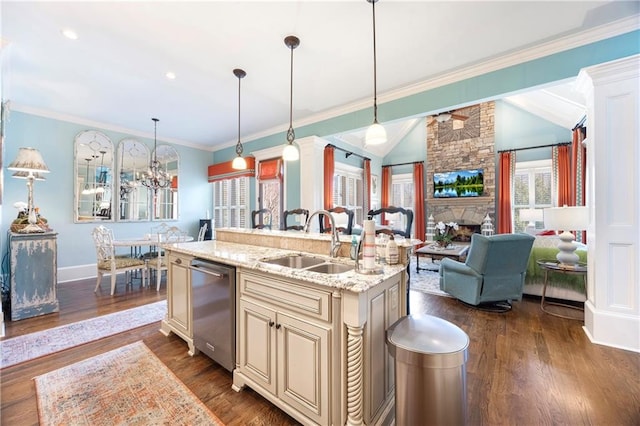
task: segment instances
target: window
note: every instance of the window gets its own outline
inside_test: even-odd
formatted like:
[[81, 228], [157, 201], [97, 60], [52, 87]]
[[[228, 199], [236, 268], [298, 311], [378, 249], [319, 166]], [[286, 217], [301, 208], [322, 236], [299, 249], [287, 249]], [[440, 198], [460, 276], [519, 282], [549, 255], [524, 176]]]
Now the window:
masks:
[[[554, 197], [552, 183], [552, 168], [551, 159], [545, 160], [522, 162], [517, 162], [514, 180], [514, 191], [513, 198], [512, 215], [514, 222], [513, 226], [514, 232], [524, 232], [527, 224], [519, 219], [519, 213], [522, 208], [535, 208], [539, 209], [551, 207]], [[536, 228], [543, 228], [543, 222], [536, 222]]]
[[392, 184], [391, 199], [390, 201], [392, 206], [401, 207], [408, 209], [414, 210], [414, 190], [413, 175], [408, 173], [406, 174], [400, 174], [392, 175]]
[[213, 224], [214, 228], [229, 227], [247, 227], [249, 211], [248, 212], [249, 188], [249, 177], [238, 177], [240, 178], [227, 179], [213, 182], [214, 208]]
[[[401, 207], [406, 209], [410, 209], [415, 212], [414, 197], [415, 192], [414, 190], [413, 173], [406, 173], [404, 174], [396, 174], [392, 175], [391, 190], [391, 196], [390, 205], [397, 207]], [[416, 223], [412, 223], [412, 234]], [[402, 229], [407, 225], [402, 224]]]
[[342, 206], [354, 211], [354, 224], [362, 224], [364, 217], [363, 208], [364, 200], [363, 177], [363, 169], [336, 162], [335, 165], [333, 187], [333, 207]]
[[283, 184], [284, 180], [283, 163], [279, 157], [274, 159], [265, 160], [259, 161], [258, 185], [258, 198], [257, 209], [267, 208], [271, 213], [271, 229], [280, 229], [280, 222], [281, 212], [283, 211], [284, 201], [281, 195], [283, 192]]

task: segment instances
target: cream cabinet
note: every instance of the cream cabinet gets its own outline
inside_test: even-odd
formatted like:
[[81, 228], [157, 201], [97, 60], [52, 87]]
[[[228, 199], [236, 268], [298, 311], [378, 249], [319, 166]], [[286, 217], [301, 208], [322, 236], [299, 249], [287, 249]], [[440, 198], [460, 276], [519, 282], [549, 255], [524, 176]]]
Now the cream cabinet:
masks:
[[241, 342], [238, 346], [239, 357], [234, 377], [234, 389], [237, 383], [248, 384], [254, 389], [266, 391], [270, 400], [299, 419], [318, 424], [327, 424], [329, 417], [329, 378], [330, 342], [332, 325], [329, 319], [331, 293], [256, 274], [243, 273], [240, 279], [239, 321], [238, 336]]
[[161, 332], [167, 336], [172, 332], [176, 334], [186, 341], [189, 347], [189, 354], [193, 356], [196, 352], [193, 339], [193, 324], [192, 291], [189, 266], [194, 257], [169, 251], [167, 258], [168, 265], [167, 278], [167, 315], [161, 324]]
[[238, 268], [237, 355], [236, 368], [233, 373], [233, 388], [238, 392], [245, 386], [249, 386], [303, 424], [323, 425], [350, 424], [387, 424], [392, 420], [394, 391], [393, 364], [385, 344], [385, 329], [405, 313], [403, 296], [405, 278], [403, 271], [366, 291], [357, 293], [292, 279], [248, 269]]

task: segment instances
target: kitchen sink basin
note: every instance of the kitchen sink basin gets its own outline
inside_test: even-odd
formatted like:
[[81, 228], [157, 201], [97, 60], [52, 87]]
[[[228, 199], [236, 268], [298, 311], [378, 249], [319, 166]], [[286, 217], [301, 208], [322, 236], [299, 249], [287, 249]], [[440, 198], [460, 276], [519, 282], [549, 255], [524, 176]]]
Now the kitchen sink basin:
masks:
[[310, 272], [314, 272], [328, 274], [337, 274], [341, 273], [346, 272], [353, 269], [353, 266], [348, 265], [344, 264], [332, 263], [324, 263], [305, 269]]
[[283, 266], [296, 269], [302, 269], [321, 264], [325, 262], [325, 259], [318, 258], [311, 256], [297, 255], [292, 256], [285, 256], [273, 259], [261, 260], [266, 263]]

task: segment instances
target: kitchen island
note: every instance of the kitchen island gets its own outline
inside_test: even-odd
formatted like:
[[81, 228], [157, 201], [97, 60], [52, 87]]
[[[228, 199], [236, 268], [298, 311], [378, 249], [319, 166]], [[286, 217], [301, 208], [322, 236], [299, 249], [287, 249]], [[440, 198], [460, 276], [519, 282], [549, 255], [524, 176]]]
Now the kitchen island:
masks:
[[[393, 418], [394, 395], [393, 362], [385, 345], [385, 330], [405, 313], [406, 271], [405, 265], [383, 265], [381, 274], [363, 275], [353, 269], [354, 262], [347, 257], [331, 258], [323, 253], [327, 235], [258, 230], [229, 230], [217, 233], [218, 238], [233, 240], [239, 237], [253, 244], [217, 240], [167, 245], [169, 268], [167, 289], [168, 313], [160, 330], [165, 334], [176, 333], [188, 343], [191, 355], [197, 351], [193, 344], [193, 318], [189, 272], [190, 261], [197, 258], [235, 266], [236, 359], [232, 387], [239, 392], [245, 385], [250, 387], [303, 424], [389, 424]], [[270, 259], [282, 259], [291, 256], [311, 256], [326, 264], [348, 265], [345, 272], [329, 273], [269, 263]]]

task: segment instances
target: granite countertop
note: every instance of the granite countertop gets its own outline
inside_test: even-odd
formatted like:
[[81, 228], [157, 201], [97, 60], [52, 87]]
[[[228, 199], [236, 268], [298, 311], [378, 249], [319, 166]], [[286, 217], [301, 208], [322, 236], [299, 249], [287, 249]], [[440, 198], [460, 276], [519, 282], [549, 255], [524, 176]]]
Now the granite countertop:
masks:
[[332, 288], [343, 289], [357, 293], [366, 291], [402, 271], [405, 267], [401, 264], [395, 265], [376, 265], [382, 268], [383, 273], [378, 275], [366, 275], [358, 273], [353, 269], [339, 274], [329, 274], [314, 272], [261, 262], [262, 259], [270, 259], [288, 255], [303, 254], [324, 259], [328, 261], [354, 266], [355, 262], [351, 259], [342, 257], [332, 258], [323, 255], [303, 253], [299, 251], [225, 242], [213, 240], [208, 241], [167, 244], [165, 249], [192, 256], [237, 267], [270, 273], [281, 277], [295, 279]]

